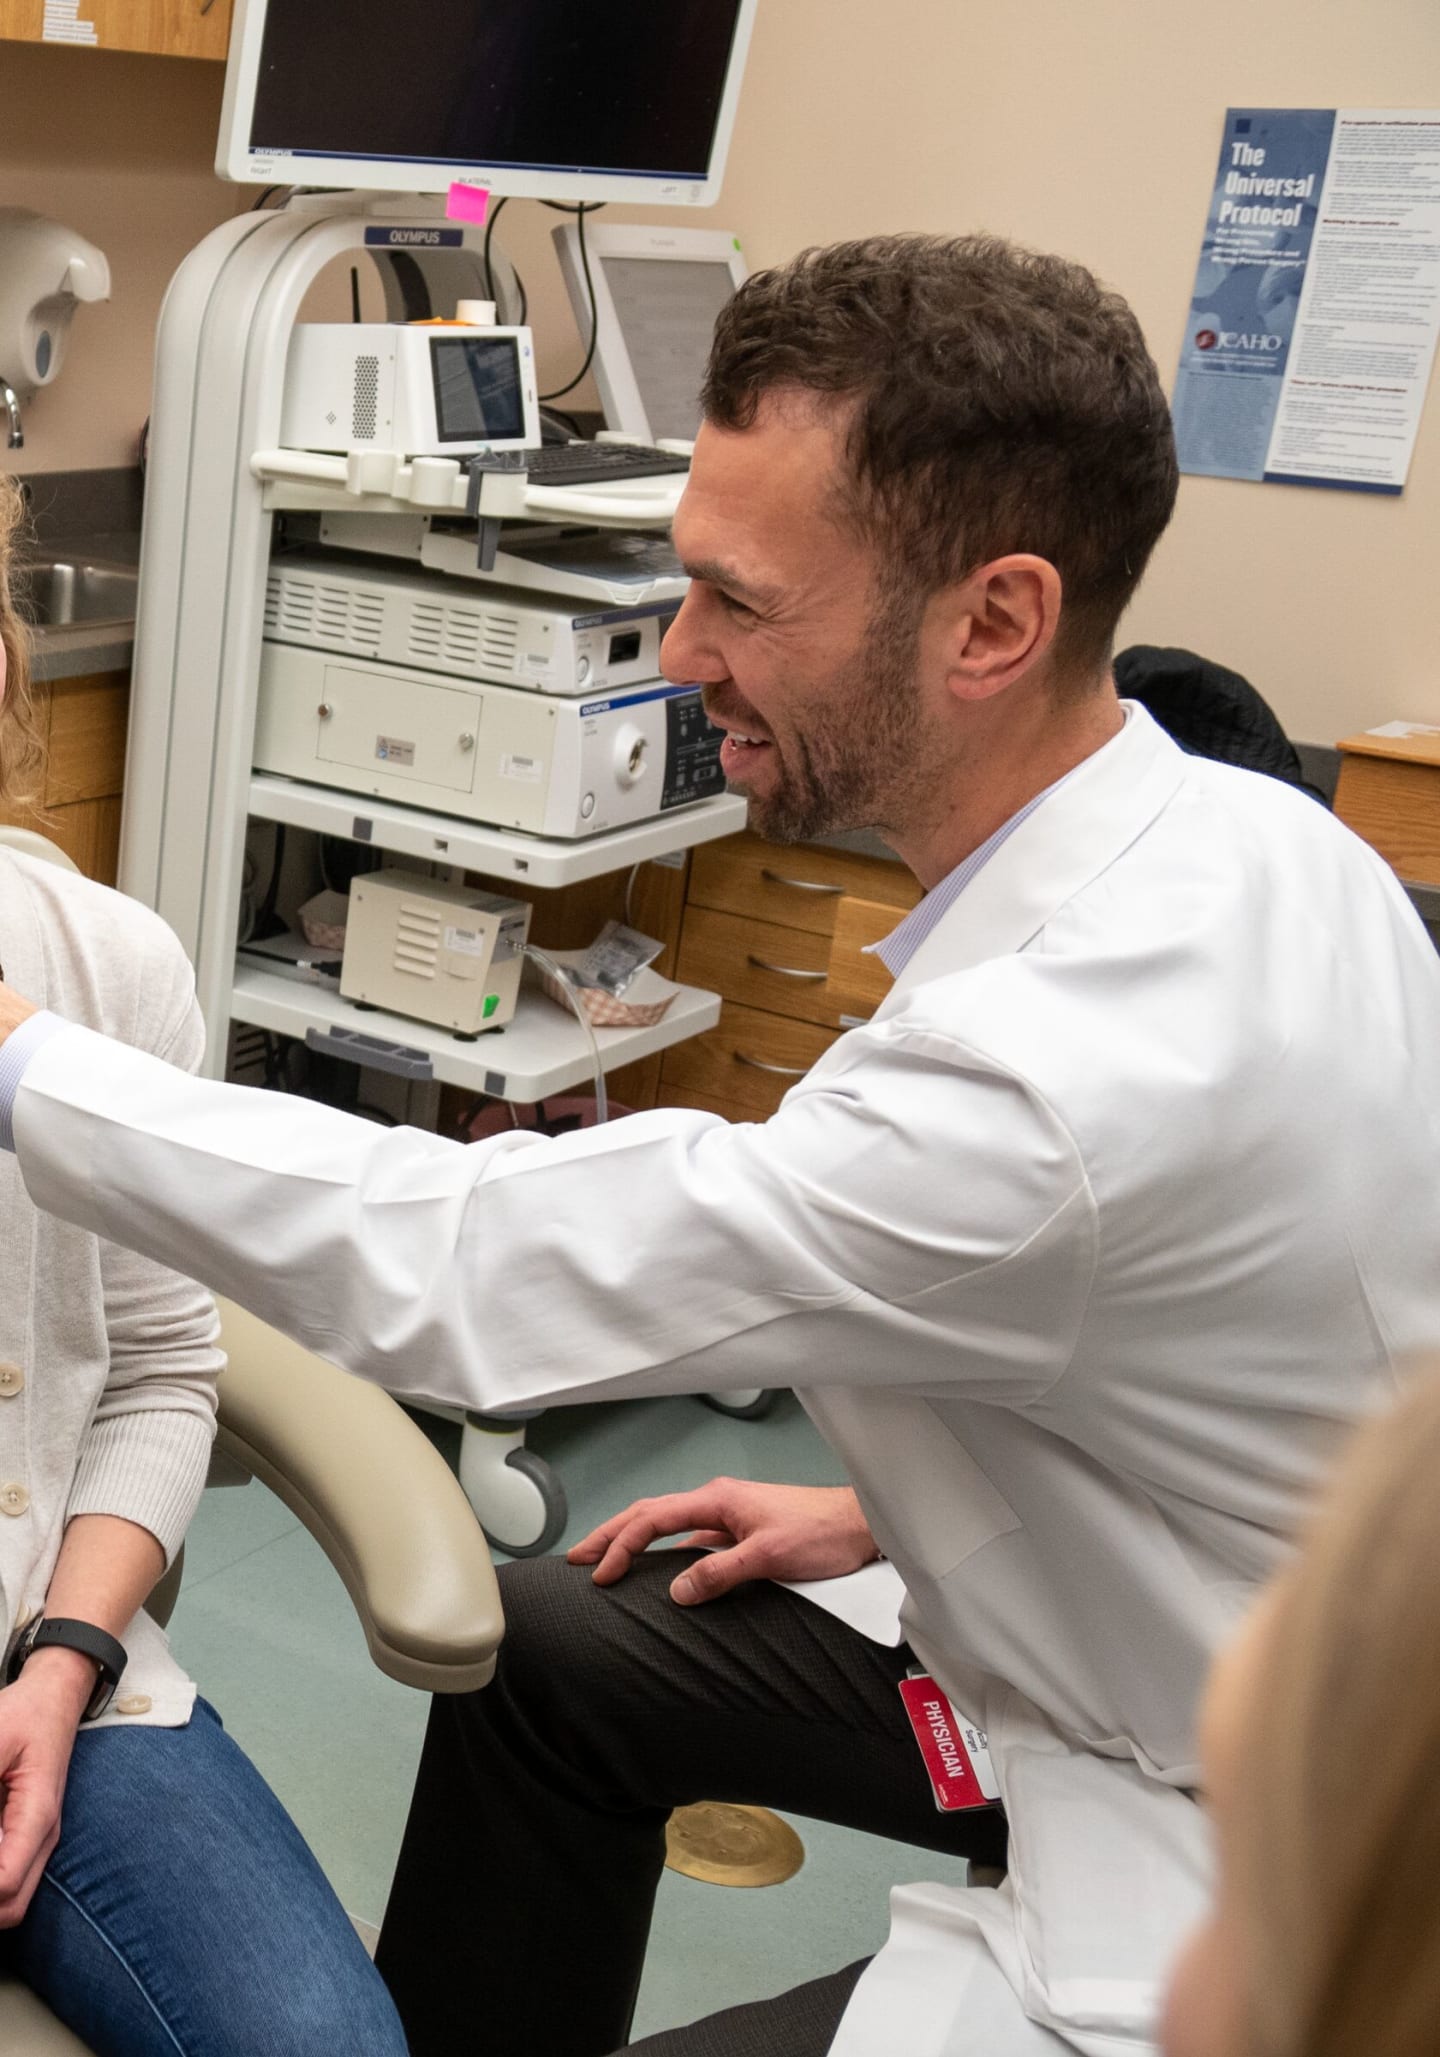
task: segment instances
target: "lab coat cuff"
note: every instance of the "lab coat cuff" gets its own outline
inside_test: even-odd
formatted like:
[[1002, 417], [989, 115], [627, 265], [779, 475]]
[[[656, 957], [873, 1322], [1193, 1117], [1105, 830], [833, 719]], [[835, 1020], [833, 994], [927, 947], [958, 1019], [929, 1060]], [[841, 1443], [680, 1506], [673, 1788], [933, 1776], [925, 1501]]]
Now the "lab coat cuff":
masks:
[[59, 1015], [43, 1010], [29, 1017], [0, 1044], [0, 1148], [14, 1153], [13, 1119], [15, 1100], [26, 1069], [32, 1057], [45, 1042], [69, 1025]]
[[149, 1531], [160, 1544], [168, 1567], [181, 1545], [206, 1482], [213, 1432], [210, 1421], [179, 1409], [138, 1411], [114, 1416], [93, 1425], [80, 1457], [67, 1509], [67, 1520], [80, 1515], [103, 1515], [124, 1518]]

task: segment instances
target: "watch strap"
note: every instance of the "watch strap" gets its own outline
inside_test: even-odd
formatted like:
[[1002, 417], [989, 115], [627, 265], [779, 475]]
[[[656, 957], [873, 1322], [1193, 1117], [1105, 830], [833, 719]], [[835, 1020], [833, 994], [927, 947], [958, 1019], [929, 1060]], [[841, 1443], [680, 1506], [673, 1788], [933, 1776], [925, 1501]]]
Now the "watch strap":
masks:
[[81, 1719], [93, 1720], [108, 1707], [126, 1666], [127, 1652], [117, 1639], [93, 1624], [69, 1618], [56, 1618], [42, 1615], [24, 1631], [12, 1656], [7, 1682], [13, 1682], [28, 1659], [36, 1650], [46, 1647], [61, 1647], [73, 1649], [91, 1659], [97, 1666], [98, 1675], [95, 1689]]

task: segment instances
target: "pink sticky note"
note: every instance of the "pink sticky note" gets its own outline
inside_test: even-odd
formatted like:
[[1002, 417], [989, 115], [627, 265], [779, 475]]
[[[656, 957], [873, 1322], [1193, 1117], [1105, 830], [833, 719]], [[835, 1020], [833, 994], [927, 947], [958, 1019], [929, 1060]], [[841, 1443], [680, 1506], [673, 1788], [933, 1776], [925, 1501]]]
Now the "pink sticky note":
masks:
[[489, 190], [462, 182], [453, 182], [449, 188], [445, 206], [445, 214], [448, 219], [481, 225], [486, 221], [490, 196]]

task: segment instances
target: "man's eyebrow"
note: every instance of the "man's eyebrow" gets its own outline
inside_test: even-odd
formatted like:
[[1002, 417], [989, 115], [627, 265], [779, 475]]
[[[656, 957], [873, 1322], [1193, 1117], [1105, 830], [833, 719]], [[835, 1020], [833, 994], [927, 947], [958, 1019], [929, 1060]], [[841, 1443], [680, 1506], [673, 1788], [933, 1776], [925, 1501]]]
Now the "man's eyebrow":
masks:
[[688, 577], [721, 588], [743, 599], [763, 605], [779, 597], [779, 589], [760, 585], [747, 580], [731, 567], [718, 560], [700, 560], [692, 562], [684, 562], [682, 567]]

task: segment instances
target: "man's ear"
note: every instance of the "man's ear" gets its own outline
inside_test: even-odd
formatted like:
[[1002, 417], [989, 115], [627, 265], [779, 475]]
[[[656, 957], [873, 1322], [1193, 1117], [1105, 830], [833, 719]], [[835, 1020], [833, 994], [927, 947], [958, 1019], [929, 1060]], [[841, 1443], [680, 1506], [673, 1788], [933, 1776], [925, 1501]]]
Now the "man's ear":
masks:
[[990, 562], [934, 597], [928, 629], [938, 639], [933, 649], [951, 695], [962, 700], [987, 700], [1008, 689], [1044, 659], [1053, 645], [1060, 618], [1062, 591], [1060, 575], [1047, 560], [1031, 554], [1013, 554]]

